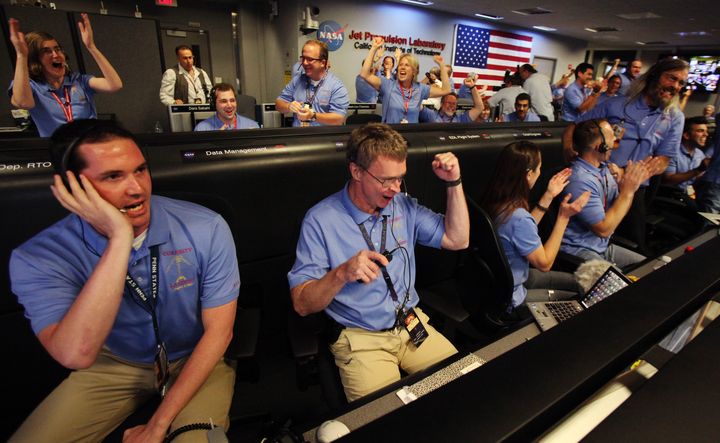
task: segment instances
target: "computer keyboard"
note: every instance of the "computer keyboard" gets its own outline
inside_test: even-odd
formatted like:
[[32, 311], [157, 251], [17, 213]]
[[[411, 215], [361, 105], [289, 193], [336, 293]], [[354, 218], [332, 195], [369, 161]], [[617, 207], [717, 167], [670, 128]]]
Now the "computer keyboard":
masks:
[[422, 380], [406, 388], [418, 398], [446, 384], [464, 374], [468, 369], [478, 367], [486, 362], [482, 359], [474, 354], [470, 354], [442, 369], [436, 372]]
[[553, 302], [545, 303], [549, 311], [558, 323], [559, 323], [568, 319], [582, 311], [582, 308], [575, 303], [571, 302], [564, 302]]

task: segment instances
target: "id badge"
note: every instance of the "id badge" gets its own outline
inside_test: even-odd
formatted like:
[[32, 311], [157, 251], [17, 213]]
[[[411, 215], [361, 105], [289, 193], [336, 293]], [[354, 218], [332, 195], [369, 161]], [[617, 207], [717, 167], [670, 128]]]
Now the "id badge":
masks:
[[411, 340], [415, 347], [419, 348], [428, 335], [427, 331], [415, 313], [414, 309], [410, 309], [403, 314], [401, 314], [401, 323], [408, 332]]

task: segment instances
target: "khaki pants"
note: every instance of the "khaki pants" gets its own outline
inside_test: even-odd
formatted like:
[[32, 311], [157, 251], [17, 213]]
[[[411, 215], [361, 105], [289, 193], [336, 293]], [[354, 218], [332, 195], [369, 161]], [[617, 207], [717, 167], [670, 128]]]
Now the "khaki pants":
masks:
[[[157, 393], [154, 384], [155, 377], [152, 365], [135, 365], [121, 360], [103, 351], [94, 364], [88, 369], [74, 371], [36, 408], [11, 438], [10, 442], [31, 442], [35, 443], [56, 442], [100, 442], [133, 412]], [[208, 423], [212, 417], [214, 423], [227, 429], [229, 424], [228, 414], [234, 390], [235, 371], [221, 359], [206, 381], [187, 405], [177, 416], [170, 427], [170, 431], [191, 423]], [[178, 436], [173, 442], [207, 442], [206, 430], [186, 432]], [[170, 383], [174, 382], [187, 359], [181, 359], [170, 364], [171, 377]]]
[[348, 401], [352, 401], [394, 382], [400, 379], [400, 368], [409, 374], [422, 370], [456, 353], [456, 348], [441, 334], [428, 324], [428, 317], [416, 306], [415, 311], [427, 330], [428, 336], [418, 349], [413, 345], [405, 328], [398, 328], [388, 331], [370, 331], [359, 328], [343, 328], [337, 341], [329, 346], [335, 359]]

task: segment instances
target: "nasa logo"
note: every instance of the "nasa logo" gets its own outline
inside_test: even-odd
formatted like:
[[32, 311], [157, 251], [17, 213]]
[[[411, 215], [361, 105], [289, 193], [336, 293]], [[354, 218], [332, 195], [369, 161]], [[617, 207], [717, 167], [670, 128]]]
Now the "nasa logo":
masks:
[[317, 39], [327, 44], [329, 51], [334, 51], [340, 48], [344, 41], [344, 32], [348, 25], [341, 27], [337, 22], [331, 21], [324, 21], [319, 26], [317, 33]]

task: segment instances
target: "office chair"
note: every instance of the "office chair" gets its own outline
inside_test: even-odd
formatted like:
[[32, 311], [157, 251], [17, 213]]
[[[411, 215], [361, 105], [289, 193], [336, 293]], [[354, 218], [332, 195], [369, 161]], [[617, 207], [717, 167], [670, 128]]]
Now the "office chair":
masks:
[[347, 403], [339, 373], [327, 343], [327, 332], [329, 320], [324, 312], [317, 313], [302, 317], [291, 308], [288, 313], [288, 336], [291, 348], [296, 364], [296, 380], [299, 391], [305, 391], [310, 385], [319, 384], [326, 402], [331, 411], [340, 411]]

